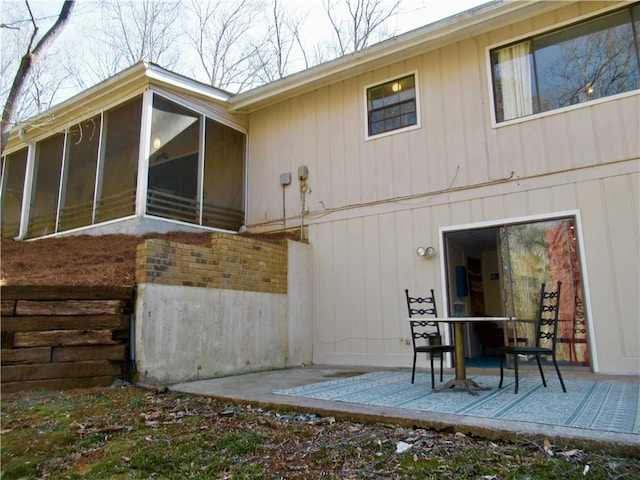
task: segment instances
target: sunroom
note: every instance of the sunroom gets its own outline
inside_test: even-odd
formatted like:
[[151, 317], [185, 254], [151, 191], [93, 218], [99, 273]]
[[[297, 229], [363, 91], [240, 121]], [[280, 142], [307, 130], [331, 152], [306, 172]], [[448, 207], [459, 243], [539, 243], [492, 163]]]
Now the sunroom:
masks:
[[1, 211], [3, 239], [29, 239], [68, 234], [142, 233], [151, 232], [218, 230], [237, 231], [244, 225], [246, 128], [242, 116], [230, 116], [225, 106], [231, 94], [172, 73], [147, 63], [139, 64], [30, 120], [13, 131], [2, 159]]

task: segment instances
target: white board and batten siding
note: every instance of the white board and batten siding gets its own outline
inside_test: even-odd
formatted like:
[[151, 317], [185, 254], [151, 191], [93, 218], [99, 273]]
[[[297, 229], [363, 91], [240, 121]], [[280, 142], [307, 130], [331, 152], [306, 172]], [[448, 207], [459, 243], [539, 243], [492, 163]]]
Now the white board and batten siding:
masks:
[[[416, 246], [440, 246], [439, 228], [550, 216], [557, 212], [579, 211], [583, 266], [597, 372], [640, 373], [640, 255], [640, 134], [639, 96], [636, 92], [498, 127], [492, 124], [490, 85], [487, 64], [488, 47], [601, 9], [607, 2], [586, 2], [557, 9], [544, 15], [430, 51], [284, 101], [250, 114], [248, 189], [250, 193], [248, 224], [259, 230], [282, 229], [282, 189], [278, 181], [280, 173], [291, 172], [293, 181], [284, 191], [288, 227], [300, 225], [301, 203], [297, 170], [301, 164], [309, 168], [306, 224], [314, 254], [314, 361], [320, 363], [410, 366], [412, 350], [403, 340], [409, 338], [403, 289], [436, 289], [438, 308], [443, 310], [442, 255], [426, 261], [415, 254]], [[365, 86], [417, 71], [421, 128], [376, 139], [365, 140]]]

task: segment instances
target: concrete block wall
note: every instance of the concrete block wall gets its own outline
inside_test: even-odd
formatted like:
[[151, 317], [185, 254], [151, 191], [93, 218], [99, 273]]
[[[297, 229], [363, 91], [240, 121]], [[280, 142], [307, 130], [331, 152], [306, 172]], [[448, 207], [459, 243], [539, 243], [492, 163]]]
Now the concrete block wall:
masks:
[[186, 286], [287, 294], [287, 242], [273, 243], [240, 236], [220, 233], [212, 235], [210, 248], [155, 239], [147, 240], [137, 248], [136, 283], [140, 284], [149, 283], [154, 284]]

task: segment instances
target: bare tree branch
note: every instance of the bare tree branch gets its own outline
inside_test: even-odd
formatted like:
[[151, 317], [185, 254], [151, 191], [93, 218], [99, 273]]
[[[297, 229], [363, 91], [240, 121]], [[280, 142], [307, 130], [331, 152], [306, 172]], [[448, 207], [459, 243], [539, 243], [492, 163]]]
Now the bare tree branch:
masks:
[[38, 31], [38, 26], [33, 15], [28, 1], [24, 0], [29, 13], [33, 29], [26, 51], [22, 58], [3, 109], [2, 118], [0, 122], [0, 155], [4, 150], [9, 132], [15, 120], [17, 108], [17, 102], [25, 88], [29, 76], [34, 66], [40, 59], [46, 50], [61, 32], [68, 22], [76, 0], [66, 0], [63, 4], [57, 19], [51, 27], [34, 46]]
[[[343, 55], [364, 49], [375, 41], [384, 37], [386, 33], [383, 29], [388, 20], [400, 12], [401, 0], [391, 2], [384, 0], [344, 0], [341, 4], [334, 0], [323, 0], [323, 6], [332, 27], [337, 45], [337, 55]], [[337, 11], [338, 4], [346, 8], [346, 14], [342, 15]]]
[[249, 39], [251, 30], [254, 26], [253, 22], [254, 4], [249, 0], [242, 0], [235, 2], [219, 2], [192, 0], [189, 9], [190, 13], [196, 18], [195, 30], [192, 22], [185, 28], [185, 32], [196, 52], [199, 62], [207, 77], [209, 83], [213, 86], [225, 89], [233, 89], [238, 91], [255, 81], [254, 74], [253, 59], [255, 55], [255, 47]]

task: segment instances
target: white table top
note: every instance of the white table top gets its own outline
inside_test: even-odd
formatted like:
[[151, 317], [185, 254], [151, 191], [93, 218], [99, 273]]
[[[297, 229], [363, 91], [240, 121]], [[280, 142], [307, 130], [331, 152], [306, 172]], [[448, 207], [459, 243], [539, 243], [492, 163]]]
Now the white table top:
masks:
[[452, 323], [457, 322], [497, 322], [510, 321], [515, 319], [511, 317], [412, 317], [407, 320], [424, 320], [432, 322]]

